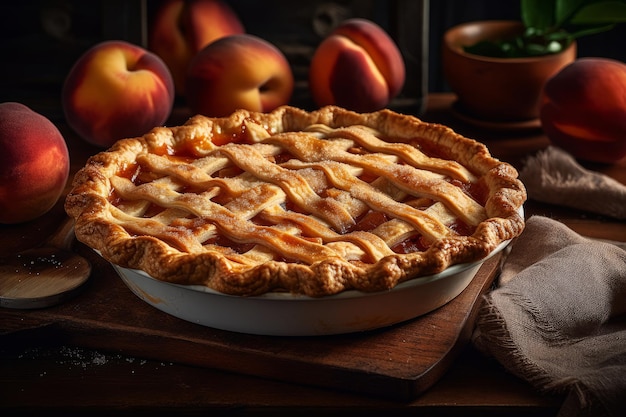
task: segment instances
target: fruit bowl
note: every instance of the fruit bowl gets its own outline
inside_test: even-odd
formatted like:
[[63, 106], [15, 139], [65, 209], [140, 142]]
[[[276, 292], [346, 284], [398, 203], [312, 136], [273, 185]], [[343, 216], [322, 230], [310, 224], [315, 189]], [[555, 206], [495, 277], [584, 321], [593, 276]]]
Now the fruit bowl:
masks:
[[428, 313], [446, 304], [460, 294], [469, 284], [484, 262], [504, 249], [510, 242], [505, 240], [489, 256], [477, 262], [454, 265], [439, 273], [413, 279], [400, 284], [391, 290], [368, 293], [352, 290], [329, 296], [317, 298], [278, 292], [267, 293], [259, 296], [243, 297], [220, 293], [203, 286], [173, 284], [152, 278], [144, 271], [113, 266], [123, 281], [137, 297], [161, 311], [184, 320], [212, 328], [250, 334], [277, 336], [316, 336], [351, 333], [377, 329], [400, 323]]

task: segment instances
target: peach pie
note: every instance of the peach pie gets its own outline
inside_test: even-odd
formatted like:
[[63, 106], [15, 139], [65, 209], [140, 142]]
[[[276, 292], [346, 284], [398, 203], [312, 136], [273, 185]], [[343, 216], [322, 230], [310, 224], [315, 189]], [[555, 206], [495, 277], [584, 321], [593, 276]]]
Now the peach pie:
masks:
[[492, 157], [483, 144], [461, 136], [445, 126], [421, 122], [418, 118], [386, 110], [362, 114], [331, 106], [310, 112], [286, 106], [269, 113], [238, 111], [226, 118], [191, 117], [183, 126], [155, 128], [142, 137], [119, 140], [113, 147], [90, 158], [76, 176], [64, 208], [75, 221], [76, 238], [98, 251], [109, 262], [123, 267], [143, 270], [155, 279], [180, 284], [202, 285], [224, 294], [247, 296], [280, 291], [319, 297], [353, 289], [368, 292], [391, 289], [399, 283], [444, 270], [450, 265], [481, 260], [503, 242], [521, 234], [525, 223], [519, 211], [527, 196], [514, 168]]

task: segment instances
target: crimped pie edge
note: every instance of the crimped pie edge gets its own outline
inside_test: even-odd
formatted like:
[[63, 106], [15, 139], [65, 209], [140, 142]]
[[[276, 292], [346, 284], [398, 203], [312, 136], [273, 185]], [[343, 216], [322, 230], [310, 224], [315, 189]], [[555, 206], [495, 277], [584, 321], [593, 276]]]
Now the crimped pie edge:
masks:
[[[203, 285], [223, 293], [246, 296], [275, 291], [288, 291], [316, 297], [334, 294], [346, 290], [376, 291], [387, 290], [406, 280], [442, 271], [450, 265], [477, 261], [485, 257], [502, 242], [518, 236], [524, 228], [524, 220], [519, 214], [519, 210], [526, 198], [526, 192], [513, 167], [492, 157], [485, 145], [456, 133], [446, 126], [422, 122], [418, 118], [386, 110], [361, 114], [330, 105], [310, 113], [287, 105], [267, 114], [241, 110], [226, 118], [215, 119], [196, 115], [181, 127], [158, 127], [141, 137], [120, 140], [108, 150], [93, 156], [76, 175], [65, 203], [66, 212], [76, 220], [75, 229], [78, 240], [99, 251], [103, 257], [112, 263], [126, 268], [141, 269], [156, 279], [181, 284]], [[111, 222], [107, 208], [110, 189], [109, 176], [133, 161], [136, 155], [163, 141], [182, 141], [201, 136], [218, 125], [226, 128], [240, 125], [246, 119], [255, 120], [273, 132], [302, 130], [309, 125], [318, 123], [333, 127], [361, 124], [377, 129], [389, 137], [420, 137], [447, 148], [453, 158], [479, 175], [485, 175], [490, 185], [490, 193], [485, 206], [488, 218], [479, 225], [472, 236], [445, 238], [437, 242], [424, 252], [388, 256], [374, 265], [358, 265], [339, 259], [332, 259], [309, 266], [305, 265], [272, 261], [243, 272], [224, 273], [223, 260], [211, 256], [177, 253], [159, 239], [150, 236], [130, 237], [121, 227]]]

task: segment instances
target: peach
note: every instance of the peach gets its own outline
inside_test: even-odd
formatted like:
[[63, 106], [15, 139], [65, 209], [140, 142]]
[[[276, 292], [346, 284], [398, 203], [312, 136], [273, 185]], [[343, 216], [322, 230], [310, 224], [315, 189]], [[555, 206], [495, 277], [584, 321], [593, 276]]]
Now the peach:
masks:
[[567, 66], [547, 81], [543, 89], [540, 113], [540, 119], [545, 133], [553, 144], [567, 151], [578, 159], [604, 163], [614, 163], [626, 156], [626, 64], [615, 60], [600, 58], [580, 58]]
[[32, 220], [44, 214], [52, 208], [61, 196], [69, 176], [70, 160], [67, 146], [63, 136], [54, 124], [44, 116], [19, 103], [5, 102], [0, 105], [0, 179], [0, 223], [9, 224], [21, 223]]
[[263, 112], [268, 112], [289, 102], [293, 93], [294, 79], [289, 63], [281, 51], [271, 43], [252, 35], [240, 34], [221, 38], [207, 46], [195, 56], [190, 65], [186, 85], [186, 100], [192, 112], [212, 117], [226, 116], [238, 109]]
[[320, 43], [313, 56], [309, 70], [309, 87], [313, 98], [318, 106], [336, 105], [360, 112], [374, 111], [386, 107], [392, 99], [398, 95], [404, 85], [405, 77], [405, 65], [401, 54], [397, 46], [385, 30], [372, 21], [354, 17], [343, 22]]
[[171, 71], [174, 81], [176, 92], [180, 95], [184, 95], [185, 78], [188, 65], [196, 54], [208, 44], [224, 36], [244, 33], [244, 27], [235, 12], [224, 2], [217, 0], [167, 0], [162, 3], [157, 10], [149, 30], [149, 49], [161, 57]]
[[73, 66], [65, 80], [62, 91], [62, 104], [67, 123], [80, 136], [85, 140], [100, 147], [108, 147], [121, 138], [138, 136], [156, 126], [165, 122], [172, 110], [175, 96], [172, 76], [164, 63], [158, 56], [136, 45], [121, 41], [105, 41], [94, 46], [82, 55]]

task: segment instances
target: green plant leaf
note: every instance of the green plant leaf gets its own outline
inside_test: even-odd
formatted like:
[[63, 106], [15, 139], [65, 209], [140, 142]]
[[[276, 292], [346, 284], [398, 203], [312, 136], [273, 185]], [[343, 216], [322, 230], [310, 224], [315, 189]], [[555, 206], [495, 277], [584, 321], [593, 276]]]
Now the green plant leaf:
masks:
[[525, 30], [522, 36], [497, 42], [486, 41], [474, 46], [465, 48], [466, 51], [475, 54], [496, 57], [515, 57], [545, 55], [559, 52], [569, 46], [574, 39], [610, 30], [618, 23], [626, 22], [626, 0], [520, 0], [520, 11]]
[[563, 30], [559, 30], [559, 31], [547, 33], [544, 37], [544, 39], [548, 42], [553, 42], [553, 41], [569, 43], [572, 39], [572, 35], [568, 32]]
[[589, 0], [555, 0], [555, 21], [554, 26], [558, 27], [562, 26], [565, 22], [569, 21], [576, 13], [585, 3], [589, 3]]
[[520, 4], [521, 18], [525, 26], [534, 28], [540, 31], [544, 31], [554, 25], [555, 21], [555, 3], [550, 1], [542, 0], [520, 0]]
[[589, 4], [583, 7], [574, 15], [570, 21], [570, 23], [577, 25], [587, 25], [610, 24], [626, 22], [626, 1], [612, 0], [610, 1], [602, 1]]
[[595, 34], [608, 31], [615, 27], [615, 24], [611, 24], [605, 25], [600, 26], [590, 27], [576, 31], [570, 32], [570, 39], [574, 39]]

